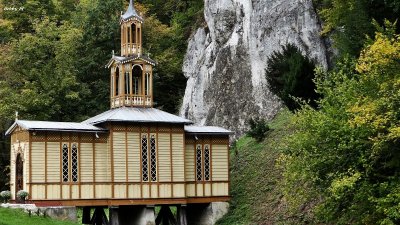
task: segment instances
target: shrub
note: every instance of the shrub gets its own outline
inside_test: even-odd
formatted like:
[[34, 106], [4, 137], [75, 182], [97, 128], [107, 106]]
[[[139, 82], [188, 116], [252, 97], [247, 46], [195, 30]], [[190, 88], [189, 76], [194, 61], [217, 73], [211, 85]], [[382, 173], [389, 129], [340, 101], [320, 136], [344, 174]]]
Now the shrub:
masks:
[[0, 197], [4, 203], [7, 203], [11, 198], [11, 192], [9, 191], [4, 191], [0, 192]]
[[17, 196], [20, 200], [24, 201], [29, 195], [29, 194], [28, 192], [24, 190], [21, 190], [17, 192]]
[[256, 118], [255, 119], [251, 118], [249, 121], [250, 129], [247, 133], [247, 135], [255, 139], [256, 139], [257, 142], [261, 142], [265, 137], [267, 133], [270, 129], [269, 126], [265, 120], [266, 119], [262, 119]]
[[303, 56], [300, 50], [294, 44], [289, 44], [282, 47], [282, 51], [278, 52], [274, 51], [272, 55], [268, 59], [268, 66], [266, 70], [266, 78], [269, 84], [271, 92], [277, 95], [291, 111], [297, 110], [300, 106], [294, 98], [299, 98], [308, 101], [312, 107], [317, 107], [316, 101], [320, 96], [315, 91], [316, 87], [314, 81], [313, 83], [315, 66], [314, 62], [305, 56]]

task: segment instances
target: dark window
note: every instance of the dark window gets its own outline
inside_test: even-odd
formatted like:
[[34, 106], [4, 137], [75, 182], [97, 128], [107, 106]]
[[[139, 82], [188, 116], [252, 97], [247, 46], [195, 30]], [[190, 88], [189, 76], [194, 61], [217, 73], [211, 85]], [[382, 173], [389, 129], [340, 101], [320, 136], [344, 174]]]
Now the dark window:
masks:
[[210, 152], [209, 145], [205, 145], [204, 150], [204, 177], [205, 181], [209, 181], [210, 179]]
[[120, 85], [119, 78], [120, 80], [119, 73], [119, 69], [117, 66], [116, 71], [115, 75], [116, 73], [115, 80], [115, 95], [118, 96], [119, 94], [119, 83]]
[[200, 145], [198, 145], [196, 149], [196, 175], [197, 181], [202, 181], [202, 151], [202, 146]]
[[67, 144], [63, 144], [62, 153], [62, 178], [63, 182], [68, 182], [69, 180], [69, 155], [68, 146]]
[[74, 182], [78, 182], [78, 149], [76, 144], [74, 144], [72, 145], [71, 154], [71, 161], [72, 166], [71, 170], [72, 176], [72, 181]]
[[133, 41], [131, 42], [136, 43], [136, 28], [135, 24], [133, 24], [131, 25], [132, 37], [133, 35], [132, 39]]
[[126, 72], [125, 75], [125, 94], [129, 95], [130, 93], [130, 79], [129, 72]]
[[132, 75], [134, 83], [133, 84], [133, 90], [135, 95], [140, 95], [141, 93], [141, 84], [142, 78], [141, 80], [142, 74], [142, 68], [141, 70], [140, 66], [134, 66], [132, 70]]
[[147, 181], [149, 180], [148, 169], [148, 146], [147, 135], [143, 135], [142, 138], [142, 173], [142, 179], [143, 181]]
[[153, 134], [150, 139], [150, 156], [151, 174], [151, 181], [157, 181], [157, 164], [156, 142], [155, 137]]

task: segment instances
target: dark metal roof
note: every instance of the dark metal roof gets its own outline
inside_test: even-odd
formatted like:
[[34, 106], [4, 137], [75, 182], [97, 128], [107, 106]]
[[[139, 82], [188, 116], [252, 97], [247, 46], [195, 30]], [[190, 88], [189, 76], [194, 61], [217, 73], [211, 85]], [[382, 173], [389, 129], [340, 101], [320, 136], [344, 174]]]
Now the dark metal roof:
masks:
[[133, 61], [139, 59], [144, 61], [154, 66], [156, 65], [156, 62], [148, 57], [147, 57], [143, 55], [139, 55], [135, 54], [129, 57], [117, 56], [113, 56], [106, 65], [106, 68], [108, 68], [114, 63], [112, 62], [122, 63], [122, 64]]
[[201, 134], [224, 134], [228, 135], [233, 133], [233, 132], [220, 127], [212, 126], [195, 126], [189, 125], [191, 126], [185, 126], [185, 128], [184, 129], [186, 133]]
[[127, 11], [122, 15], [121, 16], [121, 20], [123, 21], [127, 21], [132, 18], [136, 19], [141, 22], [143, 22], [143, 18], [138, 14], [134, 7], [133, 0], [130, 0], [130, 1]]
[[18, 126], [19, 126], [23, 129], [33, 131], [64, 131], [83, 132], [106, 132], [107, 130], [88, 124], [83, 123], [67, 122], [62, 122], [40, 121], [17, 120], [16, 120], [12, 126], [6, 131], [6, 135], [7, 135], [11, 134], [14, 129]]
[[88, 120], [81, 122], [83, 123], [95, 125], [98, 124], [111, 121], [116, 122], [138, 122], [161, 123], [172, 123], [189, 124], [193, 123], [191, 121], [169, 113], [153, 108], [146, 108], [124, 107], [120, 107], [122, 108], [117, 108], [109, 110], [94, 117], [88, 119]]

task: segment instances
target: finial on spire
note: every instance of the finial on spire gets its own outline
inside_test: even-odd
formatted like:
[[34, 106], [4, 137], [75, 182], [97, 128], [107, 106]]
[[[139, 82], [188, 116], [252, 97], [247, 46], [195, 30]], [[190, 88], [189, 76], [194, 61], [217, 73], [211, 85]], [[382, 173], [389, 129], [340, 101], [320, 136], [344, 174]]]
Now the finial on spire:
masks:
[[114, 58], [115, 54], [114, 50], [112, 50], [112, 51], [112, 55]]
[[18, 111], [15, 111], [15, 121], [19, 120], [18, 119]]

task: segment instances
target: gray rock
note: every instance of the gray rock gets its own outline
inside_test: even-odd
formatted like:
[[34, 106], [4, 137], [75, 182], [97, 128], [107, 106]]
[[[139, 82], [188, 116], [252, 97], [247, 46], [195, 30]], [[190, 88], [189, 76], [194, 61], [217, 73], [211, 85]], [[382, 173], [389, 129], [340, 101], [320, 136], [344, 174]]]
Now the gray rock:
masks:
[[322, 68], [327, 68], [327, 51], [323, 40], [319, 35], [321, 28], [311, 0], [205, 0], [205, 19], [208, 27], [198, 29], [190, 40], [184, 62], [183, 71], [188, 80], [184, 98], [180, 114], [200, 125], [217, 125], [230, 129], [235, 132], [235, 137], [242, 135], [247, 129], [247, 120], [251, 117], [262, 117], [270, 119], [282, 108], [279, 99], [270, 92], [265, 76], [265, 69], [267, 65], [267, 58], [275, 51], [280, 50], [282, 45], [292, 43], [299, 47], [303, 53], [314, 59]]

